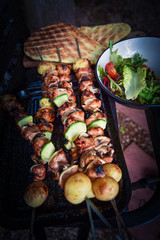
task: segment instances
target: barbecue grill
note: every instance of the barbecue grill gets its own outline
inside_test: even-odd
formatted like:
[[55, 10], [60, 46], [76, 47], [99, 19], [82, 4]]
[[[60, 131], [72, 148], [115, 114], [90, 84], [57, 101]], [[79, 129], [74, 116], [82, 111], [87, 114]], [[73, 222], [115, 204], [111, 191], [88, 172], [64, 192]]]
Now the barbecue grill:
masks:
[[[0, 225], [6, 228], [16, 230], [29, 228], [31, 223], [32, 209], [25, 204], [23, 197], [25, 188], [32, 180], [32, 175], [28, 172], [33, 163], [30, 157], [32, 153], [32, 148], [30, 144], [22, 138], [19, 131], [16, 126], [13, 118], [9, 117], [7, 113], [1, 109], [0, 120], [1, 136], [0, 167], [1, 171], [0, 178], [0, 188], [1, 192], [0, 201]], [[23, 53], [23, 43], [28, 33], [22, 20], [17, 11], [12, 11], [17, 14], [5, 26], [5, 40], [2, 33], [3, 46], [1, 49], [0, 60], [2, 69], [0, 78], [1, 82], [1, 96], [6, 93], [12, 93], [16, 95], [18, 99], [24, 107], [27, 113], [34, 115], [38, 107], [38, 101], [41, 97], [41, 91], [40, 86], [41, 80], [37, 72], [36, 68], [25, 69], [22, 65]], [[108, 119], [108, 126], [106, 130], [106, 135], [110, 136], [115, 150], [114, 161], [121, 167], [123, 176], [120, 185], [120, 191], [116, 199], [117, 205], [127, 227], [136, 226], [151, 221], [160, 215], [160, 184], [157, 183], [155, 192], [152, 198], [142, 207], [129, 213], [127, 207], [130, 199], [132, 188], [125, 161], [119, 139], [115, 107], [115, 103], [110, 99], [100, 90], [100, 97], [103, 103], [103, 109]], [[35, 233], [44, 227], [55, 226], [59, 226], [80, 227], [79, 238], [85, 235], [83, 231], [90, 228], [87, 207], [85, 202], [78, 205], [73, 205], [67, 202], [62, 191], [49, 172], [45, 181], [49, 189], [49, 196], [47, 201], [40, 207], [35, 210], [35, 220], [34, 229]], [[160, 170], [160, 164], [158, 160], [160, 159], [159, 145], [160, 133], [158, 127], [157, 129], [160, 110], [155, 111], [148, 109], [146, 113], [158, 167]], [[110, 202], [103, 202], [93, 199], [92, 201], [109, 221], [116, 227], [115, 213]], [[57, 148], [63, 147], [64, 141], [62, 137], [63, 128], [58, 118], [55, 122], [55, 132], [52, 140]], [[104, 226], [97, 216], [93, 214], [96, 228], [103, 228]], [[73, 74], [74, 89], [79, 103], [79, 92], [77, 83]], [[9, 68], [11, 75], [11, 79], [6, 80], [6, 72]], [[15, 38], [11, 38], [15, 35], [15, 31], [17, 33]], [[70, 154], [66, 152], [68, 159]], [[37, 239], [40, 237], [37, 234]]]

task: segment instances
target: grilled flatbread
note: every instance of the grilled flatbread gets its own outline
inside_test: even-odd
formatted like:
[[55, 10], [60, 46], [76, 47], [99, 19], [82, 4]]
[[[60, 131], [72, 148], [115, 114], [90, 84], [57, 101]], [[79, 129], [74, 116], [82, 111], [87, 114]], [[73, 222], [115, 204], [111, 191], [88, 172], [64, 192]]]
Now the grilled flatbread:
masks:
[[69, 24], [63, 23], [55, 23], [44, 27], [40, 29], [34, 33], [28, 38], [24, 44], [24, 51], [27, 56], [34, 60], [41, 60], [41, 59], [36, 48], [37, 47], [44, 61], [48, 61], [59, 62], [60, 60], [58, 55], [57, 46], [59, 49], [60, 55], [62, 63], [71, 63], [75, 62], [79, 55], [76, 42], [75, 38], [77, 38], [80, 50], [81, 57], [88, 58], [91, 62], [91, 64], [96, 64], [97, 60], [100, 55], [105, 49], [104, 47], [94, 40], [85, 35], [81, 32], [75, 27]]
[[82, 26], [78, 29], [87, 36], [94, 40], [98, 42], [106, 48], [109, 42], [109, 40], [113, 41], [113, 43], [115, 43], [119, 41], [125, 37], [130, 33], [131, 29], [131, 28], [128, 24], [124, 23], [114, 23], [116, 24], [111, 24], [95, 26], [93, 27]]

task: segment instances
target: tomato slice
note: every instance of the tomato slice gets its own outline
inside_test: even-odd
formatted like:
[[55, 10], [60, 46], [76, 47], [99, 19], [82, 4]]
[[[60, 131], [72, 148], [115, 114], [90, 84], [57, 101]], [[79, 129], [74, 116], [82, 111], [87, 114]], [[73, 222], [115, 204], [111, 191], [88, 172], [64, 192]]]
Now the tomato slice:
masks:
[[113, 62], [108, 62], [110, 63], [107, 63], [105, 67], [105, 71], [107, 71], [110, 77], [114, 79], [115, 79], [115, 77], [119, 76], [119, 75], [116, 70], [114, 66]]

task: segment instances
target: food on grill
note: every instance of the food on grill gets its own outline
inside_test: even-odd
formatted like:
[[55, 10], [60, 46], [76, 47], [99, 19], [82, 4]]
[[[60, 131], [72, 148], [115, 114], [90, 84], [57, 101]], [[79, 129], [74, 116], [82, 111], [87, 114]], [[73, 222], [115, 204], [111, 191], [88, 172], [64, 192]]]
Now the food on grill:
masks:
[[49, 70], [53, 69], [53, 71], [56, 67], [55, 64], [51, 62], [47, 62], [43, 61], [44, 62], [40, 62], [38, 65], [37, 70], [40, 75], [41, 75], [45, 74], [47, 70]]
[[69, 66], [69, 65], [61, 63], [58, 63], [57, 65], [57, 69], [59, 76], [62, 75], [68, 75], [66, 76], [70, 75], [71, 71], [70, 67]]
[[91, 64], [89, 60], [85, 58], [78, 58], [73, 64], [73, 71], [75, 72], [80, 68], [90, 68], [91, 66]]
[[53, 100], [54, 103], [57, 107], [61, 107], [65, 102], [68, 102], [68, 94], [66, 93], [63, 94], [57, 97]]
[[91, 181], [87, 175], [83, 173], [79, 172], [74, 174], [70, 177], [68, 179], [65, 184], [64, 189], [64, 193], [67, 200], [73, 204], [78, 204], [84, 201], [88, 193], [90, 192], [91, 188]]
[[118, 183], [122, 177], [122, 172], [120, 168], [117, 164], [112, 163], [108, 163], [103, 165], [103, 169], [106, 177], [107, 176], [114, 178]]
[[51, 122], [53, 122], [55, 118], [55, 116], [54, 109], [51, 107], [43, 107], [39, 108], [35, 115], [35, 119], [36, 119], [38, 123]]
[[85, 35], [98, 42], [106, 48], [109, 42], [109, 40], [113, 41], [113, 43], [115, 43], [119, 41], [125, 37], [130, 33], [131, 29], [131, 28], [128, 24], [124, 23], [114, 23], [116, 24], [111, 24], [95, 26], [95, 27], [82, 26], [80, 27], [80, 31], [85, 34]]
[[43, 133], [42, 133], [37, 125], [33, 123], [29, 123], [21, 127], [21, 133], [24, 139], [25, 139], [31, 142], [32, 144], [34, 141], [37, 137], [41, 137], [44, 136]]
[[27, 186], [26, 190], [25, 188], [24, 199], [25, 201], [28, 206], [35, 208], [40, 206], [44, 203], [48, 196], [48, 188], [44, 182], [40, 181], [35, 181], [33, 182]]
[[95, 64], [97, 60], [100, 55], [105, 49], [104, 47], [94, 40], [85, 35], [75, 27], [69, 24], [58, 22], [60, 23], [55, 23], [39, 29], [39, 30], [34, 33], [25, 41], [24, 46], [24, 51], [27, 56], [34, 60], [41, 60], [41, 59], [36, 48], [37, 47], [44, 61], [49, 61], [58, 62], [60, 61], [59, 56], [57, 50], [58, 46], [61, 58], [61, 63], [74, 63], [79, 56], [78, 54], [77, 47], [75, 39], [77, 38], [81, 49], [81, 54], [83, 58], [88, 58], [92, 64]]
[[87, 123], [83, 122], [79, 121], [81, 122], [76, 122], [72, 123], [66, 131], [65, 134], [65, 138], [70, 141], [73, 142], [81, 133], [85, 133], [87, 131], [86, 124]]
[[109, 201], [115, 198], [117, 195], [119, 191], [119, 185], [115, 179], [111, 177], [104, 177], [100, 178], [94, 179], [96, 180], [92, 182], [92, 189], [95, 196], [98, 200], [105, 201]]
[[[107, 176], [107, 171], [103, 166], [113, 161], [114, 150], [113, 150], [110, 137], [104, 136], [104, 133], [108, 119], [101, 109], [101, 101], [96, 94], [100, 92], [94, 87], [95, 80], [94, 73], [91, 67], [91, 62], [87, 59], [78, 59], [75, 63], [74, 71], [80, 87], [81, 95], [81, 106], [86, 112], [87, 117], [85, 120], [85, 112], [78, 108], [75, 102], [76, 101], [70, 74], [71, 71], [67, 64], [58, 64], [48, 69], [43, 69], [41, 86], [43, 91], [42, 96], [39, 102], [40, 107], [34, 116], [38, 124], [26, 122], [24, 124], [21, 128], [21, 132], [24, 138], [30, 141], [34, 150], [32, 157], [33, 160], [36, 164], [31, 167], [30, 171], [34, 176], [33, 181], [43, 180], [46, 175], [46, 168], [54, 174], [53, 179], [58, 180], [60, 186], [64, 191], [65, 196], [68, 201], [74, 204], [78, 204], [85, 200], [86, 197], [96, 197], [101, 200], [109, 198], [110, 196], [103, 195], [102, 197], [97, 197], [96, 192], [91, 190], [91, 179], [94, 183], [98, 179], [102, 179]], [[64, 127], [64, 138], [69, 141], [64, 146], [70, 151], [71, 157], [71, 163], [68, 162], [65, 152], [62, 148], [56, 150], [54, 145], [51, 140], [52, 132], [54, 128], [52, 123], [55, 119], [55, 110], [53, 106], [53, 102], [57, 106], [56, 110]], [[22, 108], [16, 103], [18, 110], [18, 116], [22, 116], [24, 112], [20, 110]], [[112, 169], [113, 179], [116, 175], [116, 170]], [[108, 183], [112, 186], [114, 186], [114, 179]], [[116, 191], [109, 193], [113, 196], [117, 194]], [[14, 102], [16, 101], [13, 97], [11, 100]], [[26, 118], [31, 119], [27, 116], [21, 118]], [[44, 67], [42, 63], [40, 67]]]
[[17, 123], [19, 127], [21, 127], [27, 124], [32, 123], [33, 123], [33, 116], [29, 115], [31, 116], [26, 116], [20, 119]]
[[40, 106], [41, 107], [52, 107], [53, 109], [53, 103], [49, 101], [49, 98], [42, 98], [42, 100], [41, 98], [39, 102]]
[[43, 180], [46, 176], [46, 169], [44, 165], [45, 164], [39, 163], [41, 164], [36, 164], [31, 167], [30, 170], [31, 173], [35, 175], [34, 176], [33, 181], [39, 181]]
[[[42, 160], [45, 161], [49, 162], [53, 153], [55, 152], [55, 148], [52, 142], [50, 141], [44, 145], [41, 149], [40, 154]], [[37, 154], [38, 155], [39, 155], [36, 151], [35, 149], [35, 151]]]
[[71, 166], [61, 172], [58, 183], [60, 185], [61, 189], [63, 189], [66, 182], [69, 177], [78, 172], [79, 172], [79, 166], [77, 165], [71, 165]]
[[64, 149], [61, 149], [57, 151], [52, 155], [48, 164], [50, 171], [54, 173], [55, 177], [53, 178], [58, 180], [60, 175], [60, 172], [65, 169], [69, 166], [68, 161], [66, 157], [66, 155], [64, 151], [62, 150]]

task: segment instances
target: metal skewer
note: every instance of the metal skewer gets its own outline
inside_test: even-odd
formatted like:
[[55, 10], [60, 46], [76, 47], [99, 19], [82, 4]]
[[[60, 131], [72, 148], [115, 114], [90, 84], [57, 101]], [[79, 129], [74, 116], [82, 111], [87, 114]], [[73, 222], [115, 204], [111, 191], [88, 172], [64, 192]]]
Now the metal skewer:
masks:
[[58, 46], [57, 48], [58, 55], [59, 59], [60, 64], [61, 62], [61, 58], [59, 48]]
[[117, 207], [117, 205], [115, 200], [114, 198], [111, 202], [112, 205], [114, 209], [115, 213], [117, 217], [118, 222], [120, 223], [123, 228], [124, 231], [126, 235], [127, 239], [132, 240], [134, 240], [134, 238], [132, 237], [125, 224], [122, 217], [121, 216], [119, 211]]
[[38, 48], [37, 46], [36, 49], [42, 61], [43, 61], [43, 57], [42, 57]]
[[81, 57], [82, 59], [81, 54], [80, 50], [79, 45], [77, 37], [76, 40], [75, 38], [76, 42], [78, 52], [80, 59]]

